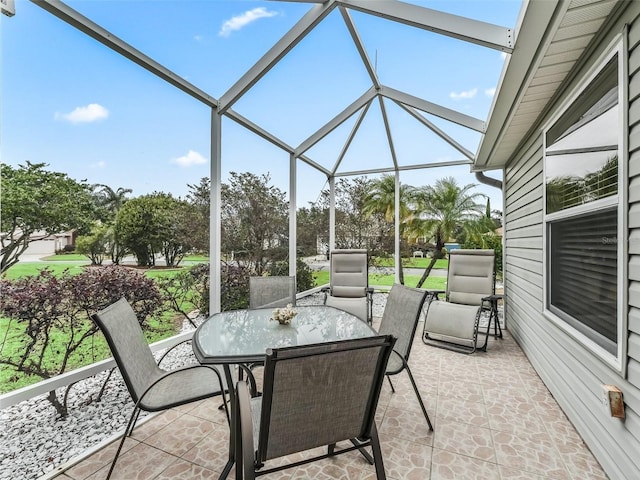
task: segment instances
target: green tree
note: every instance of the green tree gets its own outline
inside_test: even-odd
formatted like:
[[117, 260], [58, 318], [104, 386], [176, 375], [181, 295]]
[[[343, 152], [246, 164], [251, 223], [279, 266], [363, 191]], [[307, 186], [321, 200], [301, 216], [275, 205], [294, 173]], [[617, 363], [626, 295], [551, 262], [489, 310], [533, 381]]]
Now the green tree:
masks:
[[95, 224], [90, 234], [81, 236], [76, 239], [76, 251], [88, 257], [91, 261], [91, 265], [102, 265], [104, 259], [109, 252], [109, 227], [105, 225]]
[[197, 185], [188, 185], [190, 190], [186, 198], [189, 203], [194, 207], [190, 222], [192, 243], [195, 250], [202, 252], [209, 252], [210, 205], [210, 179], [204, 176]]
[[313, 203], [308, 207], [303, 207], [298, 209], [297, 214], [297, 249], [302, 255], [307, 256], [315, 255], [319, 253], [326, 253], [318, 251], [318, 241], [327, 242], [329, 234], [329, 212], [328, 208], [322, 208]]
[[433, 240], [435, 247], [431, 260], [417, 284], [418, 289], [422, 286], [431, 271], [437, 260], [445, 256], [444, 246], [445, 242], [449, 241], [460, 228], [465, 228], [466, 222], [477, 218], [483, 213], [484, 205], [478, 201], [485, 199], [484, 194], [471, 192], [477, 185], [471, 184], [460, 187], [453, 177], [447, 177], [436, 181], [435, 185], [416, 189], [414, 196], [416, 210], [412, 218], [408, 219], [408, 227], [413, 237], [425, 237]]
[[91, 186], [93, 192], [93, 196], [98, 207], [104, 212], [104, 216], [103, 220], [108, 221], [113, 221], [117, 213], [127, 200], [128, 200], [127, 195], [132, 193], [132, 189], [120, 187], [114, 191], [110, 186], [102, 184], [95, 184]]
[[119, 242], [134, 254], [139, 266], [155, 266], [156, 255], [160, 253], [164, 255], [167, 266], [177, 266], [187, 252], [192, 248], [188, 221], [190, 208], [186, 202], [176, 199], [169, 194], [156, 192], [152, 194], [139, 197], [127, 201], [117, 214], [114, 232]]
[[76, 229], [81, 234], [87, 232], [95, 219], [96, 209], [91, 194], [90, 188], [86, 183], [73, 180], [65, 174], [47, 171], [44, 163], [33, 164], [28, 162], [17, 169], [3, 163], [1, 167], [2, 186], [0, 200], [1, 209], [0, 222], [0, 241], [1, 245], [0, 274], [18, 262], [20, 257], [27, 248], [34, 234], [41, 231], [48, 235]]
[[[394, 229], [395, 219], [395, 177], [391, 175], [383, 175], [380, 179], [373, 181], [365, 199], [364, 211], [366, 218], [371, 218], [375, 213], [382, 214], [384, 219], [389, 225], [389, 229]], [[412, 214], [410, 207], [411, 198], [415, 189], [411, 186], [406, 184], [400, 184], [400, 190], [399, 194], [400, 202], [399, 211], [400, 217], [400, 236], [402, 242], [406, 234], [407, 221]], [[402, 262], [400, 262], [400, 268], [399, 275], [400, 283], [404, 285], [404, 272]]]
[[[369, 215], [365, 214], [366, 200], [374, 181], [362, 176], [351, 179], [340, 178], [336, 183], [335, 190], [335, 242], [337, 248], [367, 248], [371, 255], [380, 253], [387, 247], [391, 232], [389, 226], [380, 213], [374, 213]], [[328, 222], [330, 198], [330, 190], [324, 190], [321, 194], [320, 199], [312, 205], [326, 214], [326, 236], [328, 242]]]
[[281, 260], [287, 257], [288, 249], [288, 203], [283, 192], [276, 187], [269, 185], [270, 179], [268, 174], [258, 176], [250, 172], [241, 173], [231, 172], [229, 184], [222, 184], [221, 198], [222, 202], [222, 216], [221, 220], [222, 236], [222, 251], [228, 254], [233, 252], [235, 261], [247, 267], [252, 273], [261, 276], [269, 262]]

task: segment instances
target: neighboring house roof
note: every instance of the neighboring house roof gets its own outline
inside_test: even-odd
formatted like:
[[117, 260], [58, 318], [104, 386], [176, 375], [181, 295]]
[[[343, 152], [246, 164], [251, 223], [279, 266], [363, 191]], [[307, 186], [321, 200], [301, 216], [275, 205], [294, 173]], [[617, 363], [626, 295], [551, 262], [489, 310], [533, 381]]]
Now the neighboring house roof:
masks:
[[580, 0], [536, 1], [530, 0], [520, 19], [513, 53], [505, 64], [498, 89], [489, 118], [488, 127], [479, 147], [474, 164], [474, 170], [489, 170], [503, 167], [509, 159], [527, 138], [541, 116], [568, 79], [581, 56], [589, 46], [604, 23], [614, 10], [626, 8], [626, 3], [613, 0]]

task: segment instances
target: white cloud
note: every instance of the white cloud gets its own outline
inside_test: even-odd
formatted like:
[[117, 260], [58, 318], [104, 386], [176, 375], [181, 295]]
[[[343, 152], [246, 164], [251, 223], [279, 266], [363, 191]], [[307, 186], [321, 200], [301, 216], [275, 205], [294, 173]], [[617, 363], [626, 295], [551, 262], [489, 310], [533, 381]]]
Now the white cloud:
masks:
[[78, 123], [88, 123], [108, 118], [109, 112], [106, 108], [96, 103], [94, 103], [81, 107], [77, 107], [72, 111], [68, 113], [60, 113], [56, 112], [55, 117], [56, 120], [65, 120], [75, 124]]
[[485, 95], [489, 97], [493, 97], [495, 95], [496, 91], [496, 87], [492, 87], [484, 90]]
[[99, 161], [90, 165], [92, 169], [93, 168], [97, 168], [101, 169], [106, 167], [106, 162], [104, 161]]
[[453, 100], [466, 99], [470, 99], [475, 97], [477, 93], [477, 88], [474, 88], [469, 90], [460, 92], [452, 92], [449, 94], [450, 98], [455, 99]]
[[267, 18], [277, 16], [279, 12], [267, 10], [265, 7], [258, 7], [233, 17], [223, 23], [218, 35], [222, 37], [228, 37], [233, 32], [241, 29], [251, 23], [261, 18]]
[[171, 162], [183, 167], [190, 167], [190, 166], [203, 164], [207, 162], [207, 159], [199, 153], [190, 149], [189, 152], [185, 155], [171, 160]]

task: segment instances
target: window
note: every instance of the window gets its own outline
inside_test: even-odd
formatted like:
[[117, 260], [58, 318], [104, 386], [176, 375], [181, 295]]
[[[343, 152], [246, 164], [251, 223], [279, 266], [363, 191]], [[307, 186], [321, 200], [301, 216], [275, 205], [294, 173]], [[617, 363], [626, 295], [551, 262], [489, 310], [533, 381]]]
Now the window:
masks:
[[593, 77], [545, 131], [545, 152], [544, 167], [545, 189], [546, 279], [546, 312], [563, 327], [610, 357], [618, 358], [621, 310], [618, 280], [621, 269], [622, 243], [618, 241], [621, 218], [619, 178], [621, 178], [619, 161], [623, 128], [620, 112], [619, 60], [617, 51], [611, 53]]

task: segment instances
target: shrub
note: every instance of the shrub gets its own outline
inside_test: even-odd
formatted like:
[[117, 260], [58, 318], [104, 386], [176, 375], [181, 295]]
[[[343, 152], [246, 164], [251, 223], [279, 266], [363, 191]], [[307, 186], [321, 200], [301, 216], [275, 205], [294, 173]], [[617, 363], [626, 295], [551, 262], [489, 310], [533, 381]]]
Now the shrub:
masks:
[[[297, 257], [296, 266], [296, 286], [297, 292], [307, 291], [315, 286], [313, 277], [313, 273], [309, 266], [301, 259]], [[289, 261], [281, 261], [271, 264], [269, 270], [269, 274], [273, 276], [284, 275], [289, 275]]]
[[[0, 313], [25, 324], [24, 332], [19, 332], [24, 348], [0, 359], [0, 363], [13, 367], [16, 371], [46, 379], [65, 372], [73, 355], [78, 360], [82, 361], [90, 355], [90, 361], [96, 361], [94, 348], [82, 348], [99, 329], [90, 319], [91, 315], [123, 297], [129, 300], [143, 327], [147, 318], [156, 312], [161, 303], [159, 292], [154, 282], [138, 272], [121, 266], [86, 268], [81, 274], [73, 275], [67, 270], [57, 277], [48, 269], [41, 270], [39, 274], [15, 280], [0, 280]], [[49, 392], [48, 399], [63, 418], [67, 415], [66, 399], [70, 384], [61, 402], [54, 391]]]
[[170, 309], [184, 316], [194, 327], [196, 326], [189, 316], [189, 312], [192, 307], [199, 310], [201, 314], [208, 314], [209, 310], [209, 264], [199, 264], [187, 269], [185, 269], [170, 277], [159, 277], [156, 281], [165, 305]]
[[231, 265], [227, 264], [221, 266], [221, 310], [224, 311], [247, 308], [249, 304], [249, 277], [252, 273], [248, 267], [240, 265]]

